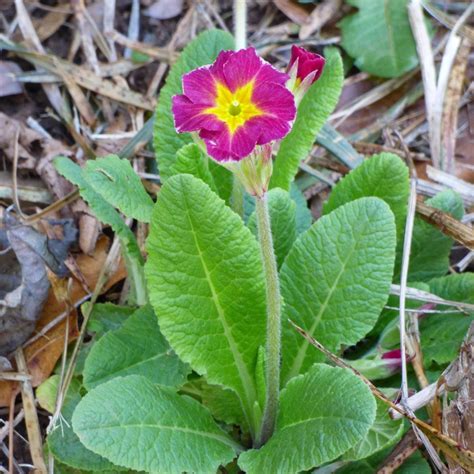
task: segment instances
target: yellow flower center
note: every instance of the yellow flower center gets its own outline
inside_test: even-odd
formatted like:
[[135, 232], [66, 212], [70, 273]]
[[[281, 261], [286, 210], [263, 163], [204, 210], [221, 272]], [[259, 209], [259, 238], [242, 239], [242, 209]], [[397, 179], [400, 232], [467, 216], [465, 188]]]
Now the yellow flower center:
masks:
[[206, 109], [204, 112], [215, 116], [220, 120], [226, 123], [231, 133], [233, 133], [248, 120], [264, 113], [252, 102], [253, 82], [248, 83], [232, 92], [223, 84], [217, 82], [217, 88], [216, 101], [214, 106]]

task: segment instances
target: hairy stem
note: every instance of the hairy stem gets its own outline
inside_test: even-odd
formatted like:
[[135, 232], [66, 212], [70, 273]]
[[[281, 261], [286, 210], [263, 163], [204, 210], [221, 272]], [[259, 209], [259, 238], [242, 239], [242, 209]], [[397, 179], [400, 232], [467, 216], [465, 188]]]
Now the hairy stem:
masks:
[[278, 406], [280, 379], [281, 326], [281, 300], [279, 282], [276, 260], [274, 252], [268, 205], [267, 196], [265, 193], [262, 197], [256, 197], [256, 211], [259, 241], [261, 249], [262, 260], [266, 284], [267, 316], [266, 355], [266, 398], [261, 429], [256, 441], [256, 447], [262, 446], [271, 436], [274, 430]]

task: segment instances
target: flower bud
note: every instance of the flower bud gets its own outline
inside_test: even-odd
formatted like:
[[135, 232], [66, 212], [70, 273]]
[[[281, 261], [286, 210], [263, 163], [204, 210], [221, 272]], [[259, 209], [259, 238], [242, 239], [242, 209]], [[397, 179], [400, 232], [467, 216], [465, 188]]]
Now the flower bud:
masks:
[[326, 59], [318, 54], [309, 52], [303, 48], [296, 46], [292, 46], [291, 56], [287, 71], [290, 77], [286, 85], [293, 93], [295, 97], [295, 102], [298, 106], [303, 97], [310, 87], [322, 74]]
[[243, 159], [237, 162], [233, 161], [223, 162], [221, 164], [232, 172], [242, 184], [247, 192], [253, 196], [258, 197], [262, 197], [268, 189], [269, 184], [273, 168], [272, 155], [272, 145], [270, 144], [256, 146], [252, 153]]
[[401, 349], [396, 349], [391, 351], [386, 352], [381, 355], [378, 354], [374, 356], [374, 354], [357, 360], [347, 361], [350, 365], [371, 380], [375, 380], [387, 378], [399, 371], [401, 367]]

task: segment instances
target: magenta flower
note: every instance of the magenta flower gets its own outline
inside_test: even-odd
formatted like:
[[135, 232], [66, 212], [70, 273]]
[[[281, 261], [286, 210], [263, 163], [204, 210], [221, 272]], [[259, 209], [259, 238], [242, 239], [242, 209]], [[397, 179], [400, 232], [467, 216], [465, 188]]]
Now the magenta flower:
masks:
[[250, 154], [257, 145], [263, 145], [283, 138], [289, 132], [296, 112], [293, 94], [284, 86], [290, 76], [280, 72], [259, 57], [253, 47], [237, 51], [222, 51], [212, 65], [201, 67], [183, 75], [183, 94], [174, 96], [172, 102], [175, 126], [178, 132], [197, 132], [204, 141], [209, 155], [219, 161], [239, 161]]
[[303, 48], [293, 45], [291, 51], [291, 56], [288, 70], [290, 71], [295, 64], [296, 70], [296, 81], [297, 85], [305, 80], [306, 78], [310, 85], [316, 81], [322, 74], [325, 63], [325, 58], [315, 53], [310, 52]]

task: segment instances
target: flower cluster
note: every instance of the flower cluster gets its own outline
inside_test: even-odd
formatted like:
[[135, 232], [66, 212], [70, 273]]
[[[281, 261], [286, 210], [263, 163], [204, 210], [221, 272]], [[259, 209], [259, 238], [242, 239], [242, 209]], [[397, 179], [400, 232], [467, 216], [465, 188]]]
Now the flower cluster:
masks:
[[[325, 58], [294, 46], [287, 73], [281, 72], [259, 57], [253, 47], [237, 51], [222, 51], [213, 64], [196, 69], [184, 75], [182, 81], [184, 94], [173, 96], [172, 107], [176, 129], [179, 133], [186, 132], [195, 132], [204, 143], [208, 153], [212, 158], [231, 169], [242, 178], [252, 170], [258, 170], [259, 176], [251, 176], [249, 181], [256, 182], [263, 178], [266, 182], [256, 186], [248, 186], [244, 179], [244, 184], [249, 192], [256, 195], [266, 188], [271, 174], [271, 144], [279, 141], [289, 133], [296, 115], [296, 108], [307, 89], [321, 75]], [[253, 163], [246, 163], [245, 167], [235, 165], [245, 159]]]

